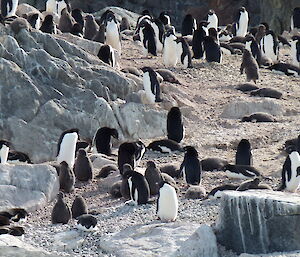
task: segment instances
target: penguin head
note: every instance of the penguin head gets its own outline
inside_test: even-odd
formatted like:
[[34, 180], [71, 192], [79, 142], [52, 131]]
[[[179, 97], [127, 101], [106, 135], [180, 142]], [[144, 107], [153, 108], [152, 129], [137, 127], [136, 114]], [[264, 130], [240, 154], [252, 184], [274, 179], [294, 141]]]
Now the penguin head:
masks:
[[260, 182], [260, 178], [255, 178], [254, 180], [253, 178], [253, 182], [257, 187]]
[[92, 22], [90, 21], [94, 21], [94, 16], [90, 14], [89, 14], [87, 15], [86, 15], [84, 19], [87, 21]]
[[253, 55], [252, 54], [249, 50], [245, 48], [243, 52], [243, 58], [246, 58], [244, 57], [249, 58]]
[[296, 146], [295, 145], [291, 145], [287, 147], [286, 150], [288, 154], [292, 154], [290, 153], [297, 151]]
[[66, 161], [62, 161], [60, 164], [61, 168], [69, 168], [69, 167]]
[[156, 168], [156, 164], [152, 161], [148, 161], [146, 164], [147, 168]]
[[199, 22], [199, 27], [207, 27], [209, 23], [210, 22], [206, 21], [203, 20]]
[[111, 130], [110, 128], [111, 136], [114, 137], [115, 139], [119, 139], [119, 137], [117, 129], [112, 128]]
[[251, 146], [249, 140], [245, 139], [243, 139], [239, 142], [238, 147], [238, 148], [241, 147], [245, 148], [249, 148], [250, 150]]
[[296, 35], [292, 36], [291, 40], [292, 38], [292, 41], [299, 41], [300, 40], [300, 36], [299, 35]]
[[58, 201], [59, 200], [62, 200], [64, 197], [64, 193], [61, 191], [60, 191], [57, 196]]
[[186, 155], [191, 156], [193, 156], [198, 157], [198, 153], [196, 149], [194, 148], [196, 147], [190, 146], [185, 146], [183, 149]]
[[25, 209], [21, 208], [14, 208], [13, 211], [14, 217], [11, 219], [16, 222], [22, 219], [27, 219], [25, 218], [29, 215], [28, 213]]
[[218, 33], [216, 29], [212, 27], [208, 29], [208, 34], [209, 36], [214, 38], [215, 39], [219, 38], [218, 37]]
[[154, 70], [150, 67], [144, 67], [140, 69], [144, 72], [143, 73], [149, 72], [149, 73], [153, 71]]
[[126, 164], [123, 165], [123, 178], [127, 178], [127, 179], [131, 177], [132, 176], [134, 171], [133, 170], [131, 165], [126, 163]]
[[81, 148], [77, 151], [77, 157], [80, 157], [78, 156], [82, 157], [86, 157], [87, 155], [87, 153], [85, 149]]
[[106, 20], [108, 22], [113, 22], [117, 23], [116, 18], [114, 12], [110, 11], [107, 13]]
[[240, 7], [239, 10], [240, 13], [244, 13], [246, 11], [245, 7]]
[[212, 15], [216, 13], [215, 12], [213, 9], [211, 9], [208, 11], [208, 15]]
[[53, 16], [50, 14], [49, 14], [44, 18], [44, 22], [50, 24], [48, 23], [53, 23]]
[[151, 15], [151, 14], [149, 10], [146, 9], [142, 11], [141, 15], [145, 16], [146, 15], [152, 16]]
[[260, 23], [260, 25], [264, 25], [266, 31], [269, 31], [269, 24], [267, 22], [264, 22]]
[[1, 149], [3, 145], [4, 145], [8, 147], [10, 147], [10, 142], [9, 142], [5, 140], [0, 140], [0, 149]]
[[174, 35], [175, 37], [175, 29], [172, 25], [167, 31], [165, 35], [165, 37], [169, 37], [170, 35]]
[[228, 170], [232, 170], [232, 169], [234, 165], [230, 164], [226, 164], [222, 169], [224, 171]]

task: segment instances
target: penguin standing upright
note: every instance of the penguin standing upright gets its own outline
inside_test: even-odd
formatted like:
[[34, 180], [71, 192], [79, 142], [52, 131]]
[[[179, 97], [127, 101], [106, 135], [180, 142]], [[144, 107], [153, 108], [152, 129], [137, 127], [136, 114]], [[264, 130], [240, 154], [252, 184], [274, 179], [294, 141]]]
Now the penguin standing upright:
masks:
[[185, 38], [181, 37], [180, 37], [176, 39], [177, 46], [178, 52], [177, 51], [178, 58], [181, 62], [185, 69], [186, 68], [192, 68], [192, 60], [191, 51], [187, 42]]
[[58, 26], [59, 30], [63, 33], [70, 33], [72, 31], [73, 25], [74, 23], [75, 25], [75, 21], [74, 19], [68, 11], [67, 8], [64, 8], [61, 13], [61, 17], [60, 17]]
[[207, 27], [208, 23], [207, 21], [204, 21], [200, 22], [198, 29], [195, 30], [194, 33], [192, 41], [192, 44], [193, 58], [198, 59], [203, 58], [204, 56], [204, 39], [208, 34]]
[[165, 26], [171, 26], [171, 20], [169, 15], [168, 12], [164, 11], [162, 12], [161, 12], [158, 18], [163, 24]]
[[135, 171], [132, 168], [129, 164], [125, 164], [123, 168], [124, 174], [122, 175], [128, 179], [128, 181], [130, 192], [131, 202], [135, 204], [136, 205], [144, 204], [148, 203], [148, 202], [150, 195], [150, 191], [148, 183], [146, 179], [142, 174]]
[[162, 176], [160, 171], [156, 166], [156, 164], [152, 161], [148, 161], [146, 165], [147, 167], [145, 173], [145, 177], [149, 185], [151, 195], [155, 195], [158, 194], [159, 190], [159, 184], [160, 184], [162, 180]]
[[130, 142], [124, 142], [126, 143], [122, 143], [119, 147], [118, 154], [118, 167], [121, 175], [123, 175], [123, 170], [124, 164], [129, 164], [134, 170], [136, 163], [136, 157], [135, 155], [136, 151], [136, 147], [134, 143]]
[[273, 31], [269, 30], [265, 33], [267, 34], [261, 39], [260, 44], [261, 51], [262, 55], [272, 60], [274, 64], [275, 63], [278, 62], [279, 48], [279, 43], [277, 37]]
[[119, 25], [115, 16], [114, 13], [110, 12], [112, 13], [108, 13], [106, 18], [105, 25], [105, 43], [111, 46], [119, 52], [120, 55], [121, 53], [121, 43], [120, 38]]
[[54, 34], [58, 33], [57, 32], [56, 26], [53, 20], [53, 16], [49, 14], [50, 15], [47, 15], [44, 19], [40, 28], [41, 31], [45, 33]]
[[157, 201], [157, 214], [159, 218], [163, 221], [175, 221], [177, 217], [178, 211], [178, 200], [177, 196], [176, 191], [173, 186], [168, 183], [164, 181], [160, 184], [159, 195]]
[[250, 142], [246, 139], [242, 139], [239, 143], [237, 147], [236, 157], [236, 165], [248, 165], [252, 166], [253, 164], [253, 160], [252, 155]]
[[74, 166], [74, 173], [77, 179], [81, 181], [87, 181], [93, 179], [93, 167], [89, 157], [87, 154], [86, 150], [81, 148], [77, 151], [77, 155]]
[[298, 36], [296, 35], [292, 37], [291, 48], [291, 54], [292, 60], [292, 64], [300, 68], [300, 36]]
[[72, 218], [76, 218], [84, 214], [87, 214], [88, 212], [87, 204], [82, 196], [76, 196], [76, 197], [73, 202], [71, 209], [72, 214]]
[[157, 74], [152, 68], [148, 67], [144, 67], [141, 69], [143, 72], [143, 83], [144, 89], [146, 93], [147, 98], [150, 103], [153, 104], [156, 102], [162, 102], [162, 100], [160, 94], [160, 83], [159, 83], [157, 78]]
[[92, 40], [97, 33], [98, 29], [99, 29], [99, 25], [97, 24], [93, 15], [90, 14], [85, 16], [84, 33], [84, 38], [87, 39]]
[[184, 176], [187, 183], [188, 184], [195, 185], [199, 185], [201, 181], [201, 171], [202, 173], [201, 163], [199, 159], [198, 158], [198, 153], [196, 149], [191, 146], [187, 146], [183, 148], [185, 152], [185, 153], [184, 159], [180, 167], [180, 172], [184, 174], [182, 175]]
[[70, 209], [63, 199], [64, 195], [61, 191], [58, 195], [56, 204], [54, 206], [51, 215], [52, 224], [59, 224], [57, 223], [67, 224], [71, 218], [71, 213]]
[[184, 128], [182, 119], [182, 115], [180, 110], [179, 107], [172, 107], [168, 113], [167, 118], [167, 135], [168, 139], [170, 139], [180, 143], [181, 141], [184, 137]]
[[177, 63], [178, 59], [177, 50], [177, 45], [176, 41], [177, 37], [175, 35], [175, 28], [173, 27], [166, 32], [165, 36], [163, 52], [163, 61], [165, 66], [168, 67], [175, 67]]
[[48, 0], [46, 3], [46, 12], [51, 12], [56, 13], [60, 18], [62, 10], [65, 8], [70, 12], [71, 11], [71, 7], [69, 1], [70, 0]]
[[181, 32], [182, 36], [193, 35], [195, 30], [197, 29], [197, 25], [196, 21], [191, 14], [188, 14], [184, 17], [181, 28]]
[[1, 0], [1, 15], [5, 18], [13, 16], [15, 16], [18, 5], [19, 0]]
[[241, 67], [240, 68], [240, 72], [242, 75], [244, 70], [245, 70], [246, 76], [246, 81], [249, 82], [252, 80], [253, 80], [255, 84], [256, 82], [259, 78], [259, 69], [258, 65], [256, 61], [249, 50], [245, 49], [244, 49]]
[[250, 35], [246, 35], [245, 39], [246, 41], [245, 48], [251, 52], [253, 57], [255, 58], [259, 66], [261, 63], [261, 52], [259, 46], [254, 37], [255, 36], [248, 34]]
[[295, 146], [292, 145], [287, 148], [288, 155], [283, 165], [282, 174], [282, 181], [279, 190], [285, 190], [290, 192], [294, 192], [296, 191], [300, 184], [300, 156]]
[[234, 29], [235, 33], [236, 31], [235, 36], [238, 36], [245, 37], [246, 33], [247, 35], [248, 25], [249, 19], [247, 9], [246, 11], [245, 7], [241, 7], [239, 10], [237, 15], [235, 19]]
[[291, 17], [291, 30], [293, 31], [294, 29], [298, 29], [299, 31], [300, 27], [300, 7], [296, 7], [295, 9], [294, 7], [293, 13]]
[[63, 192], [69, 193], [73, 191], [74, 189], [75, 180], [75, 176], [73, 172], [65, 161], [64, 161], [60, 163], [59, 180], [60, 186], [60, 190], [65, 191]]
[[7, 164], [7, 161], [9, 152], [9, 148], [10, 144], [9, 142], [4, 140], [0, 140], [0, 163], [3, 164]]
[[221, 63], [222, 61], [222, 54], [220, 46], [213, 37], [209, 36], [205, 36], [207, 37], [204, 37], [204, 42], [205, 58], [207, 62], [216, 62]]
[[80, 24], [82, 29], [83, 29], [84, 25], [84, 21], [83, 14], [81, 9], [75, 8], [77, 9], [73, 9], [71, 12], [71, 14], [75, 21], [79, 24]]
[[101, 153], [109, 156], [110, 154], [111, 156], [111, 148], [112, 146], [111, 141], [111, 137], [113, 137], [116, 139], [118, 139], [118, 132], [116, 129], [107, 127], [102, 127], [98, 129], [94, 137], [93, 141], [95, 146], [98, 153]]
[[70, 130], [65, 130], [61, 135], [58, 142], [57, 161], [59, 163], [63, 162], [61, 161], [66, 161], [71, 170], [73, 168], [75, 157], [76, 144], [78, 139], [78, 129], [68, 129]]
[[149, 54], [154, 55], [152, 56], [157, 56], [157, 49], [155, 36], [155, 32], [153, 28], [150, 24], [149, 22], [144, 22], [143, 25], [141, 25], [139, 32], [139, 34], [142, 45], [143, 54], [145, 57]]
[[164, 37], [165, 29], [163, 24], [159, 19], [155, 19], [151, 21], [150, 24], [154, 31], [155, 39], [155, 41], [157, 52], [161, 53], [163, 50]]
[[218, 28], [218, 18], [214, 10], [210, 9], [207, 16], [207, 22], [209, 22], [207, 26], [208, 30], [210, 28], [214, 28], [217, 32]]

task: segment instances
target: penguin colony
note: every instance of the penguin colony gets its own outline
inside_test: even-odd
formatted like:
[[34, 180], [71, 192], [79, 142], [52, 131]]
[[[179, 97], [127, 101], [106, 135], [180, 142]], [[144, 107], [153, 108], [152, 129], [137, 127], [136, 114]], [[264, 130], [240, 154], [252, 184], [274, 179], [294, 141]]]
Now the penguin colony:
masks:
[[[157, 197], [157, 217], [163, 221], [175, 221], [178, 214], [178, 202], [176, 181], [172, 178], [182, 178], [187, 187], [201, 185], [202, 171], [221, 170], [230, 178], [251, 179], [239, 185], [222, 185], [212, 190], [206, 197], [218, 197], [221, 191], [227, 190], [270, 189], [268, 186], [259, 184], [264, 177], [253, 165], [253, 159], [250, 142], [245, 138], [240, 141], [237, 148], [235, 164], [216, 158], [201, 159], [196, 148], [192, 146], [183, 146], [184, 134], [183, 118], [179, 107], [171, 107], [167, 117], [167, 139], [153, 141], [146, 148], [142, 141], [128, 142], [120, 142], [117, 157], [118, 169], [107, 166], [105, 172], [99, 178], [107, 176], [114, 171], [118, 171], [123, 179], [112, 186], [117, 197], [121, 196], [128, 200], [126, 203], [134, 205], [152, 204], [151, 197]], [[219, 26], [218, 17], [214, 10], [209, 10], [205, 20], [196, 21], [190, 13], [185, 16], [182, 23], [182, 34], [180, 38], [172, 25], [169, 14], [163, 11], [157, 19], [146, 12], [138, 19], [133, 38], [141, 47], [141, 52], [145, 58], [161, 55], [165, 68], [173, 68], [181, 65], [183, 69], [193, 68], [192, 59], [204, 59], [208, 62], [221, 63], [225, 48], [234, 53], [238, 48], [243, 54], [240, 72], [246, 72], [247, 81], [259, 82], [259, 69], [267, 64], [269, 69], [283, 72], [287, 75], [299, 75], [300, 51], [300, 35], [294, 34], [290, 43], [292, 64], [280, 63], [278, 59], [279, 47], [279, 37], [265, 24], [261, 24], [248, 34], [249, 14], [243, 6], [238, 11], [233, 24], [222, 29]], [[92, 14], [85, 14], [79, 9], [72, 9], [68, 1], [47, 0], [46, 11], [50, 13], [43, 18], [37, 13], [25, 17], [32, 28], [49, 34], [64, 33], [71, 33], [76, 36], [102, 43], [98, 56], [105, 64], [116, 67], [116, 53], [121, 56], [122, 47], [120, 31], [130, 28], [127, 20], [123, 16], [121, 25], [112, 11], [107, 10], [98, 21]], [[77, 228], [90, 232], [97, 227], [97, 218], [89, 214], [87, 204], [82, 196], [76, 196], [71, 209], [64, 200], [64, 195], [75, 190], [75, 181], [93, 183], [94, 173], [89, 142], [80, 141], [79, 129], [74, 128], [62, 132], [57, 145], [57, 170], [61, 189], [51, 214], [51, 220], [53, 224], [61, 223], [66, 225], [72, 217], [78, 220]], [[282, 169], [282, 182], [278, 190], [296, 191], [300, 183], [300, 160], [299, 149], [292, 145], [287, 148], [287, 156]], [[169, 165], [159, 169], [153, 161], [148, 161], [144, 174], [137, 170], [140, 161], [143, 157], [146, 150], [164, 153], [185, 153], [180, 168]], [[101, 127], [96, 132], [92, 141], [95, 155], [112, 156], [112, 136], [115, 141], [120, 140], [118, 130], [108, 127]], [[149, 103], [153, 105], [163, 101], [159, 80], [160, 74], [150, 67], [142, 67], [144, 92]], [[22, 227], [10, 226], [11, 221], [17, 222], [22, 217], [28, 216], [25, 209], [11, 209], [0, 213], [0, 234], [22, 235], [24, 231]], [[26, 154], [12, 150], [9, 141], [0, 140], [0, 164], [7, 165], [12, 159], [32, 163]], [[1, 14], [5, 21], [15, 16], [18, 0], [1, 1]], [[295, 8], [291, 21], [291, 30], [300, 29], [299, 8]], [[188, 41], [186, 36], [191, 36], [192, 40]], [[246, 117], [244, 121], [248, 121], [252, 117]], [[296, 144], [300, 145], [299, 138]], [[242, 46], [237, 44], [242, 42]]]

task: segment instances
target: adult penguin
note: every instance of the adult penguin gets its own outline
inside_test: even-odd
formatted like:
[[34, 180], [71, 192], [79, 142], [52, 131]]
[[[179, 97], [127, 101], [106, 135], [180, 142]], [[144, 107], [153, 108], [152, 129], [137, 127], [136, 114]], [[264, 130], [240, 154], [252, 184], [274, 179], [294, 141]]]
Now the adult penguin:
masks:
[[292, 64], [299, 68], [300, 68], [300, 36], [294, 35], [292, 38], [291, 46], [291, 50]]
[[54, 34], [58, 33], [57, 32], [56, 26], [53, 20], [53, 16], [50, 14], [48, 15], [44, 18], [44, 19], [40, 28], [41, 31], [45, 33]]
[[166, 32], [165, 36], [163, 54], [163, 62], [166, 67], [175, 67], [178, 61], [177, 49], [177, 45], [176, 41], [177, 37], [175, 35], [175, 29], [176, 28], [172, 27]]
[[256, 59], [258, 65], [262, 64], [261, 63], [261, 52], [259, 46], [259, 45], [256, 41], [253, 35], [248, 34], [245, 38], [246, 41], [245, 46], [246, 49], [251, 52], [252, 56]]
[[146, 165], [147, 167], [145, 171], [145, 177], [148, 183], [150, 190], [150, 195], [157, 195], [159, 191], [159, 184], [160, 184], [162, 180], [162, 176], [160, 171], [156, 166], [156, 164], [152, 161], [148, 161]]
[[60, 163], [63, 161], [67, 161], [66, 162], [71, 169], [73, 168], [75, 157], [76, 144], [79, 137], [79, 133], [78, 129], [75, 128], [63, 131], [59, 139], [58, 143], [57, 158], [57, 162]]
[[157, 78], [157, 74], [152, 68], [148, 67], [144, 67], [141, 69], [143, 72], [143, 83], [144, 89], [146, 93], [147, 98], [150, 103], [153, 104], [156, 102], [162, 102], [160, 86], [160, 84]]
[[226, 164], [223, 169], [228, 177], [231, 178], [243, 179], [247, 179], [252, 178], [253, 180], [256, 176], [257, 177], [261, 176], [260, 172], [255, 168], [251, 166], [247, 165], [236, 165]]
[[236, 32], [235, 35], [236, 36], [246, 37], [244, 36], [247, 34], [248, 26], [249, 19], [247, 9], [246, 11], [245, 7], [241, 7], [238, 12], [235, 18], [234, 31]]
[[16, 14], [16, 12], [18, 5], [19, 0], [1, 0], [1, 15], [5, 18], [13, 16], [17, 15]]
[[268, 30], [266, 33], [266, 35], [261, 39], [260, 44], [261, 51], [263, 56], [268, 58], [272, 60], [274, 64], [275, 63], [278, 62], [279, 50], [279, 44], [278, 39], [276, 35], [272, 30]]
[[185, 68], [192, 68], [192, 60], [191, 51], [187, 42], [185, 38], [181, 37], [180, 37], [176, 39], [177, 46], [178, 52], [177, 51], [178, 59], [182, 64], [184, 67]]
[[169, 15], [167, 11], [162, 11], [164, 12], [161, 12], [158, 18], [163, 24], [165, 26], [171, 26], [171, 20]]
[[285, 190], [291, 192], [295, 192], [298, 188], [300, 184], [300, 156], [295, 146], [294, 147], [293, 145], [287, 148], [288, 155], [283, 165], [282, 172], [282, 178], [281, 185], [279, 189], [280, 190]]
[[124, 173], [123, 176], [127, 178], [129, 186], [130, 192], [131, 201], [128, 203], [132, 203], [135, 205], [139, 205], [148, 203], [150, 195], [150, 191], [148, 183], [146, 179], [142, 174], [135, 171], [132, 168], [129, 164], [125, 164], [123, 168]]
[[175, 221], [177, 217], [178, 211], [178, 200], [175, 188], [172, 185], [165, 181], [162, 181], [160, 184], [159, 195], [157, 201], [157, 208], [156, 213], [157, 211], [158, 218], [164, 222], [169, 221]]
[[138, 158], [139, 159], [141, 159], [145, 150], [143, 150], [139, 142], [140, 141], [136, 142], [127, 142], [123, 143], [119, 146], [118, 155], [118, 167], [121, 174], [122, 175], [123, 174], [123, 170], [124, 164], [128, 164], [134, 169], [136, 166]]
[[217, 32], [218, 28], [218, 18], [214, 10], [210, 9], [207, 16], [207, 20], [208, 24], [207, 28], [209, 29], [210, 28], [214, 28]]
[[111, 156], [111, 148], [112, 146], [111, 141], [111, 137], [118, 139], [118, 132], [116, 129], [108, 127], [102, 127], [98, 129], [94, 137], [93, 141], [95, 146], [98, 153], [101, 153], [109, 156], [110, 154]]
[[57, 223], [67, 224], [71, 218], [71, 213], [70, 209], [63, 199], [64, 195], [61, 191], [58, 195], [56, 204], [54, 206], [51, 215], [52, 224], [59, 224]]
[[182, 119], [182, 115], [179, 107], [172, 107], [168, 113], [167, 118], [167, 135], [168, 139], [170, 139], [179, 143], [181, 142], [181, 141], [184, 137], [184, 128]]
[[183, 175], [184, 176], [187, 183], [187, 184], [194, 185], [199, 185], [201, 181], [201, 171], [202, 173], [201, 163], [198, 157], [198, 153], [196, 149], [192, 146], [187, 146], [183, 148], [185, 152], [184, 160], [183, 161], [180, 167], [180, 170]]
[[77, 179], [81, 181], [87, 181], [93, 179], [93, 167], [89, 157], [88, 156], [86, 150], [81, 148], [77, 151], [77, 155], [74, 166], [74, 173]]
[[116, 62], [114, 50], [110, 45], [106, 45], [106, 44], [101, 46], [97, 55], [101, 61], [102, 60], [105, 63], [113, 67], [117, 66], [116, 65]]
[[10, 144], [9, 142], [4, 140], [0, 140], [0, 163], [3, 164], [7, 164], [7, 161], [9, 152], [9, 148]]
[[27, 16], [27, 20], [31, 26], [32, 28], [36, 29], [40, 29], [41, 25], [41, 18], [39, 13], [32, 13]]
[[235, 160], [236, 165], [248, 165], [252, 166], [253, 165], [253, 161], [251, 149], [251, 145], [248, 139], [242, 139], [237, 146], [236, 157], [235, 156], [236, 162]]
[[181, 28], [181, 32], [182, 36], [193, 35], [195, 30], [197, 29], [197, 25], [196, 21], [191, 14], [188, 14], [184, 17]]
[[204, 39], [208, 34], [207, 27], [208, 23], [207, 21], [204, 21], [200, 22], [198, 29], [195, 30], [194, 33], [192, 41], [192, 44], [193, 58], [198, 59], [203, 58], [204, 56]]
[[222, 54], [220, 46], [213, 37], [209, 36], [205, 36], [207, 37], [204, 37], [204, 41], [205, 57], [207, 62], [216, 62], [221, 63], [222, 61]]
[[71, 12], [71, 6], [69, 0], [48, 0], [46, 3], [46, 12], [50, 12], [56, 13], [60, 18], [62, 10], [65, 8], [70, 12]]
[[153, 28], [150, 23], [146, 22], [144, 22], [143, 25], [141, 25], [139, 32], [140, 39], [142, 44], [143, 55], [146, 57], [149, 53], [150, 54], [154, 56], [157, 56], [157, 48], [155, 36], [155, 32]]
[[63, 192], [69, 193], [73, 191], [74, 189], [75, 180], [75, 176], [73, 172], [65, 161], [64, 161], [60, 163], [59, 180], [60, 186], [60, 190], [65, 191]]
[[119, 29], [119, 25], [115, 16], [113, 12], [111, 12], [107, 14], [107, 15], [105, 23], [105, 43], [111, 46], [119, 52], [120, 55], [121, 53], [121, 42]]

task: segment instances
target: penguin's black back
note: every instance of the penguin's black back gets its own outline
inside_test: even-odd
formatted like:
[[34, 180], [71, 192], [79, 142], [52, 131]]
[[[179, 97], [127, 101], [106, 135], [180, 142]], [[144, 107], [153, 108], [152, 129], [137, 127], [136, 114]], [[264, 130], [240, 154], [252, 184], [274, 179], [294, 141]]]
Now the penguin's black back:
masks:
[[192, 42], [193, 58], [198, 59], [202, 58], [204, 53], [204, 48], [203, 44], [204, 38], [206, 35], [204, 30], [201, 27], [196, 30], [195, 31], [193, 37]]
[[209, 62], [220, 62], [221, 58], [221, 52], [220, 47], [215, 41], [213, 37], [207, 36], [204, 39], [204, 47], [206, 56], [206, 60]]
[[140, 204], [145, 204], [148, 202], [150, 195], [150, 191], [148, 183], [146, 179], [143, 175], [139, 173], [134, 171], [132, 177], [131, 176], [132, 182], [132, 189], [131, 194], [132, 192], [132, 197], [134, 200], [134, 196], [135, 188], [138, 192], [138, 196], [137, 203]]
[[180, 109], [177, 107], [172, 107], [168, 113], [167, 118], [167, 135], [168, 139], [174, 140], [176, 142], [180, 143], [180, 142], [183, 138], [184, 129], [183, 126], [182, 117]]
[[244, 139], [242, 139], [238, 145], [236, 155], [236, 165], [247, 165], [252, 166], [253, 164], [253, 162], [251, 150], [251, 146], [248, 140]]
[[194, 19], [192, 15], [191, 14], [187, 14], [184, 18], [182, 23], [181, 32], [182, 36], [191, 35], [193, 35], [194, 29]]
[[300, 28], [300, 7], [296, 7], [295, 9], [294, 7], [293, 14], [293, 18], [294, 28]]
[[112, 128], [106, 127], [102, 127], [98, 129], [95, 135], [94, 139], [97, 152], [100, 153], [107, 155], [111, 155], [111, 146], [110, 142], [111, 140], [111, 136], [113, 135], [117, 138], [118, 138], [118, 134], [117, 130]]
[[134, 169], [135, 165], [135, 156], [136, 148], [134, 144], [135, 143], [128, 142], [124, 142], [126, 143], [122, 143], [119, 147], [118, 154], [118, 167], [121, 174], [123, 174], [123, 165], [126, 164], [130, 164]]
[[144, 29], [143, 27], [142, 32], [144, 35], [143, 44], [148, 50], [148, 52], [155, 56], [157, 56], [157, 49], [155, 39], [155, 34], [154, 30], [150, 24], [146, 22], [144, 25]]
[[101, 61], [102, 60], [105, 63], [112, 66], [113, 62], [112, 57], [111, 50], [109, 45], [104, 45], [102, 46], [101, 46], [97, 55]]

